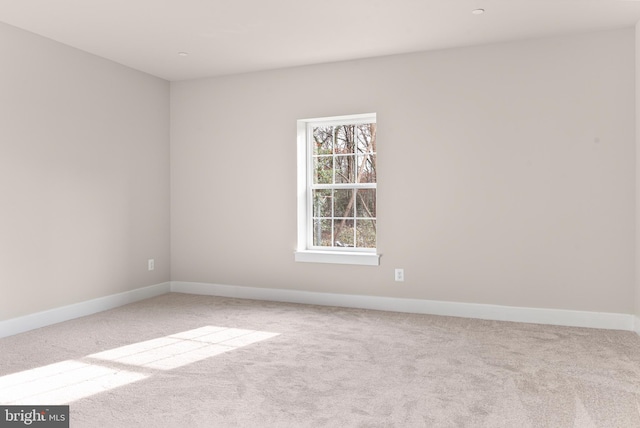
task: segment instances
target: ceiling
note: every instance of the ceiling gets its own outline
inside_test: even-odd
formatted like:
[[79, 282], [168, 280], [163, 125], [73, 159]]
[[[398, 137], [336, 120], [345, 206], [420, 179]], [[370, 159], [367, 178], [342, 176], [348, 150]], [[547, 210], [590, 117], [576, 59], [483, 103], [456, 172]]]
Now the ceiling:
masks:
[[[0, 0], [0, 21], [171, 81], [395, 54], [551, 36], [590, 31], [630, 27], [640, 20], [640, 0]], [[478, 8], [486, 9], [484, 14], [474, 15], [471, 11]]]

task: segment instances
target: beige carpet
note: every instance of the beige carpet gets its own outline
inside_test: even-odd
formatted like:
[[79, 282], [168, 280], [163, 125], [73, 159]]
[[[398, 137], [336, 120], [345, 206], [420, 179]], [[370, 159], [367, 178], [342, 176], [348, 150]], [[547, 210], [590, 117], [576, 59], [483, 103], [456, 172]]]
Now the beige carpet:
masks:
[[71, 427], [523, 427], [640, 427], [640, 337], [630, 332], [547, 326], [327, 307], [262, 302], [172, 293], [95, 315], [0, 339], [0, 403], [70, 404]]

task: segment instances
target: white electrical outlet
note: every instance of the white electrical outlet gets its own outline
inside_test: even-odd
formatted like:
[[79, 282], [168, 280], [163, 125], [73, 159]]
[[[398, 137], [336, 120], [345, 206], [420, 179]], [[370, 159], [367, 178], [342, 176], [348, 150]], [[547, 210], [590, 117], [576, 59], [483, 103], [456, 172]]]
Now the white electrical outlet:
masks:
[[395, 271], [395, 281], [398, 282], [403, 282], [404, 280], [404, 269], [398, 268], [396, 268]]
[[155, 267], [154, 259], [149, 259], [148, 262], [148, 269], [149, 271], [153, 271]]

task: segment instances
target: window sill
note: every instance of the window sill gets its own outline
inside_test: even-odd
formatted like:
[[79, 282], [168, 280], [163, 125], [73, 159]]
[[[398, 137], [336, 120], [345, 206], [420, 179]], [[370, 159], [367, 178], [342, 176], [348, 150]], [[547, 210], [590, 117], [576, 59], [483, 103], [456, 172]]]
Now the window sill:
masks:
[[375, 253], [347, 252], [319, 251], [313, 250], [295, 251], [295, 262], [301, 262], [324, 263], [340, 264], [361, 265], [378, 266], [379, 264], [380, 255]]

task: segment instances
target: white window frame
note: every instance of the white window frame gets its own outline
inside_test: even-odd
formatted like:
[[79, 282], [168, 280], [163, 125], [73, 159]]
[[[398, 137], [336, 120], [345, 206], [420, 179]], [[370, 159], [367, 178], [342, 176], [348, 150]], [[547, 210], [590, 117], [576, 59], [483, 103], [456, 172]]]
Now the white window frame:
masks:
[[[331, 263], [378, 266], [380, 257], [376, 248], [362, 248], [318, 247], [313, 246], [312, 194], [313, 172], [312, 142], [311, 129], [316, 124], [333, 125], [359, 124], [376, 122], [376, 113], [297, 120], [297, 219], [298, 233], [297, 248], [295, 252], [295, 261], [302, 262]], [[377, 183], [349, 183], [348, 188], [372, 188], [377, 189]], [[332, 184], [332, 189], [341, 186]]]

